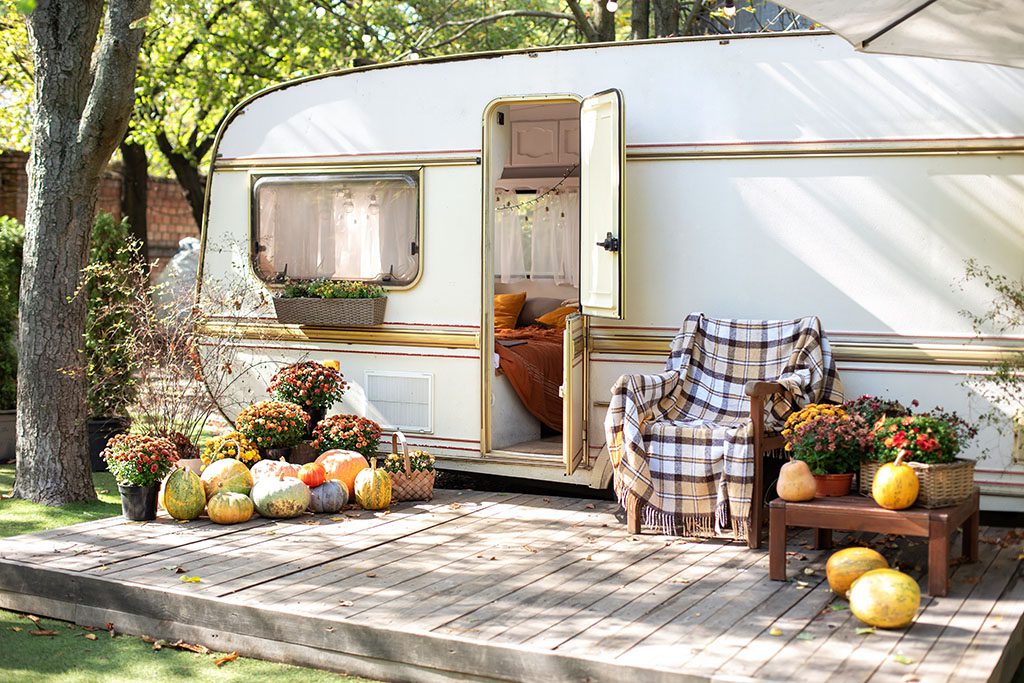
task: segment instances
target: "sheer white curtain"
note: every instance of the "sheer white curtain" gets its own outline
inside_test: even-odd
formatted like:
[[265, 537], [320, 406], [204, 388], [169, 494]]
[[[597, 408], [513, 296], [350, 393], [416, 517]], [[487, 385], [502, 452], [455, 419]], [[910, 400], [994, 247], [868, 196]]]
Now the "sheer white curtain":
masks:
[[258, 240], [262, 248], [259, 261], [262, 273], [267, 277], [286, 271], [289, 278], [298, 279], [328, 278], [373, 280], [384, 277], [403, 283], [414, 279], [418, 269], [418, 192], [416, 186], [401, 179], [362, 180], [351, 181], [330, 178], [320, 181], [271, 183], [257, 188]]
[[579, 196], [577, 190], [560, 190], [543, 195], [536, 201], [530, 201], [531, 195], [517, 195], [512, 191], [497, 190], [495, 207], [495, 275], [503, 284], [527, 279], [553, 279], [556, 284], [579, 286], [579, 227], [578, 218]]

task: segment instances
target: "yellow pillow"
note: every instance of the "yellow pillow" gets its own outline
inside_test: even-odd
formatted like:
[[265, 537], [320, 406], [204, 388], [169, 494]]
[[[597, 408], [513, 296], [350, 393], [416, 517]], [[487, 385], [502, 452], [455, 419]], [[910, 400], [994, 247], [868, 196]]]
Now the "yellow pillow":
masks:
[[494, 321], [495, 329], [515, 329], [517, 320], [525, 302], [526, 298], [526, 292], [521, 292], [510, 294], [499, 294], [494, 296]]
[[564, 306], [555, 309], [537, 318], [537, 322], [558, 329], [564, 329], [566, 325], [566, 318], [570, 315], [578, 311], [577, 307], [569, 306]]

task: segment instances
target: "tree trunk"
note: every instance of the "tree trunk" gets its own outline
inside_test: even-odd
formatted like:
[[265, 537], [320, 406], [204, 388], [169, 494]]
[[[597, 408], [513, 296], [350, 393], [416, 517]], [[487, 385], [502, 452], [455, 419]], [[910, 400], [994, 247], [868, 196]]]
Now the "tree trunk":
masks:
[[197, 166], [183, 154], [176, 150], [165, 133], [161, 131], [157, 135], [156, 139], [159, 148], [171, 167], [179, 184], [185, 192], [186, 198], [190, 205], [197, 229], [201, 230], [202, 225], [205, 197], [205, 185]]
[[128, 219], [132, 236], [140, 241], [143, 259], [148, 262], [149, 258], [148, 247], [148, 157], [144, 146], [136, 142], [121, 141], [120, 147], [123, 163], [122, 171], [121, 206], [122, 215]]
[[679, 35], [680, 8], [680, 4], [679, 0], [653, 0], [654, 29], [656, 37], [664, 37]]
[[[19, 305], [19, 355], [17, 405], [17, 470], [14, 492], [16, 496], [51, 505], [95, 499], [87, 453], [85, 379], [81, 350], [86, 308], [84, 297], [75, 295], [81, 271], [86, 262], [99, 181], [105, 164], [123, 136], [132, 107], [135, 66], [144, 31], [131, 25], [147, 14], [150, 0], [81, 0], [77, 2], [38, 0], [30, 20], [35, 82], [24, 257]], [[105, 3], [106, 11], [102, 41], [96, 46]]]
[[631, 26], [630, 40], [637, 40], [649, 38], [650, 15], [650, 0], [633, 0], [630, 20]]
[[606, 6], [608, 0], [598, 0], [593, 3], [594, 13], [594, 25], [597, 32], [598, 41], [603, 42], [611, 42], [615, 41], [615, 14], [607, 10]]

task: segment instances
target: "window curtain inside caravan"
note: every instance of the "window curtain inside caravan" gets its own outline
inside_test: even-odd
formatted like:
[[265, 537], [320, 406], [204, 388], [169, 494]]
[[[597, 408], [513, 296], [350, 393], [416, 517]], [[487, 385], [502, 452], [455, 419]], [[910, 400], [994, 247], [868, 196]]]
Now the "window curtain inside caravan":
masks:
[[567, 189], [551, 192], [534, 201], [533, 195], [518, 195], [511, 191], [497, 190], [495, 206], [495, 276], [504, 284], [528, 279], [551, 279], [557, 284], [579, 287], [579, 190]]
[[418, 241], [418, 190], [415, 177], [406, 173], [374, 176], [286, 176], [262, 178], [255, 184], [257, 261], [261, 276], [268, 280], [285, 273], [288, 278], [304, 280], [317, 278], [371, 280], [401, 284], [413, 281], [419, 270]]

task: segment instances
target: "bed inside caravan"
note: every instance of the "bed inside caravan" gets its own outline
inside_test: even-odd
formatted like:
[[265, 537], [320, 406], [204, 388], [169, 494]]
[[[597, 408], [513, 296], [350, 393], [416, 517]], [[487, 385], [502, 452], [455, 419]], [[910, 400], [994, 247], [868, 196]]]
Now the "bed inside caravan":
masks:
[[525, 102], [505, 104], [497, 109], [491, 135], [493, 210], [492, 228], [493, 262], [494, 377], [491, 386], [491, 449], [536, 455], [562, 456], [562, 400], [559, 390], [563, 382], [563, 338], [566, 318], [579, 309], [579, 104], [574, 102], [545, 103]]

